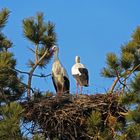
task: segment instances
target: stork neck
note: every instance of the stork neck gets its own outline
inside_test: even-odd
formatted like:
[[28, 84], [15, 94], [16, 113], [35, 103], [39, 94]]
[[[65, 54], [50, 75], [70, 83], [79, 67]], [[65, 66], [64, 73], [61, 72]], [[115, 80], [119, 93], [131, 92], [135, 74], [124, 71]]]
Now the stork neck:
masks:
[[54, 60], [58, 60], [59, 59], [58, 56], [58, 52], [57, 50], [54, 54]]
[[76, 57], [75, 60], [76, 63], [80, 63], [80, 58], [78, 57]]

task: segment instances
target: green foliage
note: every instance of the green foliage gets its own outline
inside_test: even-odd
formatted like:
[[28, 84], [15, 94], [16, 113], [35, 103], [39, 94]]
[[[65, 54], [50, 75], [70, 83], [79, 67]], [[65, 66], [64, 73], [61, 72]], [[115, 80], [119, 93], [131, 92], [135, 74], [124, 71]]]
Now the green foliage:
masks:
[[53, 24], [53, 23], [49, 21], [47, 24], [47, 35], [44, 35], [42, 38], [42, 43], [46, 46], [50, 47], [55, 44], [56, 40], [56, 34], [54, 28], [55, 30], [55, 24]]
[[16, 100], [20, 98], [24, 91], [24, 87], [21, 83], [21, 79], [19, 78], [18, 78], [17, 74], [18, 73], [13, 70], [16, 65], [16, 61], [13, 57], [13, 54], [8, 52], [0, 52], [0, 69], [1, 67], [0, 72], [0, 102], [6, 101], [7, 102]]
[[10, 11], [7, 9], [5, 8], [1, 10], [0, 13], [0, 31], [4, 26], [5, 28], [5, 25], [9, 16]]
[[[23, 110], [20, 105], [14, 102], [13, 103], [10, 101], [14, 101], [19, 99], [23, 93], [24, 92], [24, 88], [22, 84], [21, 83], [21, 79], [19, 78], [17, 73], [14, 69], [16, 65], [16, 61], [14, 58], [13, 54], [8, 51], [8, 49], [12, 47], [12, 42], [7, 39], [5, 35], [1, 32], [3, 28], [4, 28], [9, 16], [9, 12], [10, 13], [8, 9], [2, 9], [2, 11], [0, 11], [0, 105], [2, 102], [2, 106], [0, 106], [0, 139], [5, 140], [21, 140], [22, 136], [20, 130], [20, 121]], [[8, 103], [7, 105], [4, 103]]]
[[128, 107], [129, 107], [129, 111], [127, 113], [126, 118], [127, 126], [126, 124], [122, 137], [124, 134], [126, 139], [134, 140], [138, 140], [140, 137], [140, 87], [139, 89], [140, 81], [140, 73], [138, 73], [131, 82], [131, 88], [130, 86], [131, 92], [127, 93], [122, 99], [123, 103]]
[[[140, 47], [136, 42], [132, 41], [129, 41], [131, 42], [127, 42], [129, 43], [127, 44], [121, 48], [122, 54], [122, 61], [121, 59], [122, 63], [122, 67], [126, 69], [133, 68], [138, 66], [138, 68], [133, 71], [138, 71], [140, 70], [138, 65], [140, 64], [140, 53], [139, 51]], [[125, 60], [123, 57], [125, 54]]]
[[33, 60], [29, 59], [27, 65], [28, 67], [33, 68], [35, 64], [35, 62]]
[[128, 42], [129, 43], [123, 45], [121, 48], [120, 56], [118, 58], [116, 54], [112, 53], [107, 54], [106, 62], [107, 66], [103, 68], [101, 72], [102, 76], [109, 78], [117, 78], [112, 85], [110, 89], [111, 91], [109, 92], [112, 92], [117, 86], [117, 84], [119, 88], [122, 88], [123, 93], [126, 86], [128, 90], [128, 83], [130, 86], [130, 82], [129, 77], [132, 78], [132, 76], [135, 72], [139, 72], [140, 70], [140, 28], [138, 27], [135, 31], [133, 35], [132, 36], [132, 40]]
[[[0, 32], [0, 102], [5, 102], [14, 101], [20, 98], [24, 91], [24, 88], [22, 84], [21, 85], [21, 80], [18, 76], [17, 72], [14, 71], [14, 69], [16, 65], [16, 60], [14, 58], [13, 54], [9, 52], [8, 51], [9, 48], [12, 47], [12, 42], [7, 39], [4, 34]], [[10, 13], [8, 9], [3, 9], [0, 13], [0, 29], [2, 29], [5, 25], [8, 19]]]
[[107, 61], [108, 62], [106, 62], [109, 68], [110, 67], [112, 69], [117, 69], [117, 68], [119, 65], [118, 59], [116, 55], [117, 54], [112, 53], [108, 53], [110, 54], [107, 54], [107, 59], [106, 57]]
[[91, 136], [98, 137], [99, 136], [102, 125], [101, 113], [97, 111], [93, 111], [90, 116], [87, 120], [87, 133]]
[[55, 41], [56, 39], [55, 33], [54, 30], [54, 24], [50, 22], [46, 23], [43, 20], [43, 13], [38, 13], [36, 17], [37, 18], [27, 18], [23, 20], [23, 23], [24, 35], [26, 38], [35, 44], [43, 44], [47, 46], [47, 47], [51, 47]]
[[113, 138], [113, 134], [112, 134], [110, 129], [107, 125], [105, 128], [104, 123], [102, 119], [102, 113], [98, 111], [93, 111], [87, 120], [87, 134], [94, 140], [98, 140], [96, 139], [101, 140], [112, 140]]
[[129, 69], [132, 65], [134, 61], [134, 55], [133, 54], [128, 52], [124, 52], [123, 54], [122, 52], [121, 60], [121, 64], [122, 68], [127, 69]]
[[45, 51], [47, 52], [44, 58], [39, 64], [39, 68], [45, 68], [46, 66], [50, 61], [52, 57], [52, 55], [51, 51], [47, 49], [46, 51], [46, 47], [43, 47], [39, 49], [39, 57], [40, 59], [43, 55]]
[[128, 53], [135, 54], [137, 43], [132, 41], [130, 41], [126, 44], [125, 44], [121, 47], [121, 51], [122, 53], [126, 53], [127, 52]]
[[45, 140], [45, 138], [43, 134], [37, 134], [33, 135], [33, 140]]
[[0, 66], [1, 70], [3, 68], [9, 69], [7, 68], [14, 68], [15, 64], [16, 66], [16, 61], [13, 57], [13, 54], [8, 52], [0, 52]]
[[110, 78], [117, 77], [118, 72], [122, 71], [121, 70], [120, 67], [120, 63], [119, 58], [115, 55], [117, 54], [112, 53], [108, 53], [106, 59], [107, 67], [104, 67], [101, 72], [101, 75], [104, 77]]
[[136, 102], [137, 98], [137, 96], [134, 92], [130, 92], [126, 94], [124, 95], [126, 96], [122, 96], [120, 100], [121, 103], [123, 104], [127, 104], [127, 106], [128, 106]]
[[[111, 53], [107, 55], [107, 65], [104, 69], [103, 67], [102, 76], [110, 78], [118, 78], [116, 81], [115, 79], [113, 85], [112, 83], [113, 90], [116, 85], [119, 85], [119, 87], [122, 87], [123, 94], [120, 97], [120, 103], [124, 104], [128, 109], [128, 111], [126, 114], [122, 114], [125, 116], [126, 125], [122, 125], [118, 123], [113, 127], [113, 123], [112, 126], [112, 131], [116, 130], [117, 134], [113, 137], [117, 140], [138, 140], [140, 137], [140, 27], [138, 27], [134, 32], [132, 35], [132, 39], [126, 44], [124, 44], [121, 48], [120, 57], [118, 57], [114, 54]], [[124, 87], [127, 87], [127, 91], [126, 88], [124, 91]]]
[[132, 125], [128, 125], [128, 126], [125, 133], [126, 137], [126, 139], [133, 140], [138, 140], [140, 137], [140, 125], [138, 124], [130, 124]]
[[140, 106], [137, 106], [134, 110], [129, 113], [130, 116], [131, 114], [131, 119], [129, 120], [133, 119], [135, 123], [140, 124]]
[[1, 31], [3, 28], [4, 28], [9, 16], [9, 12], [10, 13], [8, 9], [3, 9], [0, 11], [0, 51], [7, 51], [8, 48], [12, 47], [12, 42], [8, 40], [5, 36]]
[[137, 43], [139, 46], [140, 44], [140, 27], [138, 26], [132, 35], [133, 41]]
[[46, 52], [46, 54], [43, 58], [38, 64], [38, 65], [40, 68], [44, 68], [48, 63], [52, 56], [52, 53], [50, 52], [50, 48], [55, 44], [56, 40], [56, 34], [54, 30], [55, 26], [54, 24], [50, 22], [50, 21], [46, 23], [43, 18], [43, 13], [38, 13], [36, 17], [34, 18], [27, 18], [23, 20], [23, 26], [24, 36], [29, 40], [35, 44], [35, 50], [32, 50], [32, 51], [35, 55], [36, 62], [35, 62], [32, 60], [30, 60], [28, 64], [32, 69], [36, 63], [41, 59], [45, 52]]
[[92, 131], [96, 130], [96, 128], [98, 128], [102, 123], [101, 117], [101, 113], [96, 111], [93, 111], [90, 116], [87, 120], [88, 128], [89, 132]]
[[37, 13], [36, 17], [32, 18], [27, 18], [23, 20], [23, 28], [24, 36], [35, 45], [35, 48], [31, 49], [33, 48], [29, 49], [33, 52], [34, 56], [34, 60], [32, 59], [29, 60], [28, 65], [30, 68], [28, 78], [28, 84], [27, 95], [30, 100], [31, 96], [31, 92], [32, 78], [34, 72], [38, 67], [43, 68], [48, 64], [53, 54], [51, 50], [52, 47], [55, 43], [56, 45], [56, 35], [54, 29], [55, 27], [53, 23], [49, 22], [44, 22], [43, 15], [43, 13]]
[[140, 71], [134, 78], [131, 83], [131, 86], [135, 93], [139, 93], [140, 95]]
[[101, 72], [101, 75], [104, 77], [111, 78], [116, 77], [116, 72], [114, 70], [107, 68], [104, 67]]
[[21, 140], [22, 136], [20, 130], [20, 122], [23, 111], [24, 111], [20, 105], [14, 102], [11, 103], [0, 107], [1, 120], [0, 121], [0, 139], [5, 140]]
[[0, 51], [7, 51], [8, 49], [12, 47], [12, 42], [7, 39], [4, 35], [5, 34], [0, 33]]
[[37, 35], [38, 31], [37, 33], [35, 29], [36, 24], [34, 24], [34, 20], [31, 18], [29, 19], [27, 21], [27, 19], [23, 21], [24, 34], [26, 38], [33, 42], [33, 43], [38, 44], [39, 43], [39, 39], [36, 37], [38, 37], [38, 33]]
[[132, 81], [131, 88], [132, 92], [127, 93], [123, 98], [123, 100], [122, 100], [125, 105], [129, 107], [129, 110], [127, 115], [126, 116], [127, 125], [126, 125], [124, 130], [125, 130], [123, 134], [124, 135], [126, 136], [126, 139], [135, 140], [139, 139], [140, 135], [140, 100], [139, 83], [139, 75], [140, 77], [139, 73]]

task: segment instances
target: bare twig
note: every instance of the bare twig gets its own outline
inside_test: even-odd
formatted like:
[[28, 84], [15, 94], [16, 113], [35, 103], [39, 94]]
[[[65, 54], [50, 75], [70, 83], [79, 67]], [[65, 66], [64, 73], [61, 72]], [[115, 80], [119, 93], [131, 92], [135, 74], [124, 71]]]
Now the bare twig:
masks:
[[[33, 76], [41, 78], [45, 78], [51, 76], [51, 74], [46, 74], [48, 75], [42, 74], [38, 75], [40, 74], [33, 74]], [[12, 69], [12, 70], [20, 73], [23, 74], [29, 75], [29, 72], [22, 71], [17, 69]]]
[[126, 79], [125, 77], [124, 81], [128, 79], [130, 77], [132, 73], [134, 73], [136, 69], [140, 67], [140, 64], [138, 65], [137, 66], [132, 68], [133, 69], [129, 71], [131, 72], [127, 75], [129, 76], [126, 76]]

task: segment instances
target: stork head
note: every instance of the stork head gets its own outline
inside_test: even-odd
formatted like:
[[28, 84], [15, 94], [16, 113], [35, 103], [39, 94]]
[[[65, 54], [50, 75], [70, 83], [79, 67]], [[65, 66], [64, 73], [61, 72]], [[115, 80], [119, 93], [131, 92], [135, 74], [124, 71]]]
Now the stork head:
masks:
[[52, 51], [55, 52], [59, 52], [59, 48], [55, 45], [52, 47]]
[[80, 63], [80, 57], [78, 56], [75, 57], [75, 62], [78, 63]]

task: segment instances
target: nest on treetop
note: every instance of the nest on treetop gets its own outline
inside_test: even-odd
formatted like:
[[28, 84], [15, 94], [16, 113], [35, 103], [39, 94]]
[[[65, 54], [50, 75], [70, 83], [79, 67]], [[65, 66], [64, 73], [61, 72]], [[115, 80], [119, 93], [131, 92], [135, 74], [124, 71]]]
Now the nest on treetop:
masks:
[[92, 111], [97, 111], [101, 112], [102, 116], [102, 121], [104, 126], [106, 125], [110, 126], [106, 123], [109, 123], [108, 119], [110, 116], [116, 118], [116, 121], [119, 122], [125, 123], [125, 119], [123, 115], [122, 114], [126, 112], [128, 112], [127, 111], [124, 106], [120, 105], [118, 102], [118, 95], [116, 94], [103, 94], [89, 95], [81, 94], [77, 96], [75, 95], [63, 95], [62, 97], [52, 96], [25, 102], [22, 104], [25, 109], [25, 112], [24, 117], [27, 122], [34, 122], [40, 126], [40, 127], [46, 135], [46, 138], [48, 135], [51, 140], [56, 137], [61, 139], [64, 140], [79, 140], [83, 139], [85, 140], [89, 140], [91, 139], [89, 135], [87, 135], [87, 118], [91, 115]]

